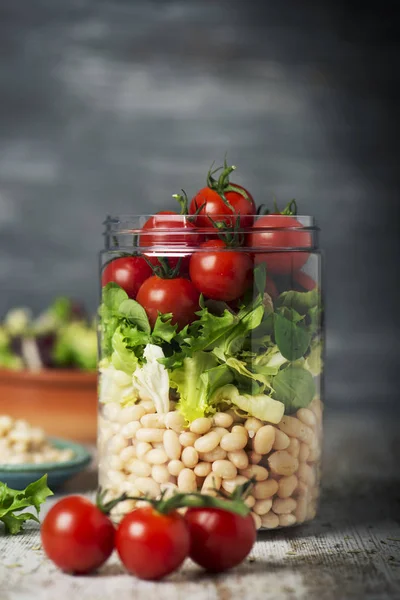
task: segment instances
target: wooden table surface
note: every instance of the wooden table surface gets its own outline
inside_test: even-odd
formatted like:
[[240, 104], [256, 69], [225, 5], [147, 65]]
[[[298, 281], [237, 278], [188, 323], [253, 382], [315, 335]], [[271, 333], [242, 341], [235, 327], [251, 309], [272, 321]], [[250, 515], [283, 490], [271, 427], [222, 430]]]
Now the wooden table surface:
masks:
[[[328, 412], [325, 422], [324, 490], [319, 514], [314, 523], [287, 530], [261, 533], [249, 559], [239, 567], [226, 574], [211, 577], [188, 561], [180, 571], [161, 583], [142, 582], [124, 573], [115, 555], [95, 576], [75, 577], [61, 573], [46, 559], [40, 546], [39, 530], [35, 524], [30, 525], [22, 535], [14, 536], [0, 535], [0, 600], [62, 600], [66, 599], [101, 600], [116, 598], [120, 600], [164, 598], [174, 600], [230, 600], [234, 599], [269, 600], [317, 599], [322, 600], [353, 598], [378, 600], [400, 598], [400, 444], [396, 419], [353, 411], [348, 413]], [[63, 492], [90, 492], [96, 485], [95, 470], [79, 475], [67, 485]], [[42, 514], [50, 507], [53, 500], [47, 502]]]

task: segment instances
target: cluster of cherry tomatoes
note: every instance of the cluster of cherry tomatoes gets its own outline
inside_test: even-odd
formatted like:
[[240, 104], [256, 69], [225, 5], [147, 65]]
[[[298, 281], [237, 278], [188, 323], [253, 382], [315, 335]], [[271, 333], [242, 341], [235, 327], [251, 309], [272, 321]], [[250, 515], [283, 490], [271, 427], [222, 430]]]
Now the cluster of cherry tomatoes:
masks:
[[188, 556], [199, 565], [212, 572], [220, 572], [238, 565], [249, 553], [256, 539], [256, 530], [251, 514], [240, 514], [212, 506], [188, 508], [183, 517], [176, 509], [162, 511], [157, 509], [157, 503], [136, 509], [126, 515], [116, 529], [104, 509], [81, 496], [69, 496], [61, 500], [50, 509], [42, 524], [41, 535], [43, 548], [48, 557], [63, 571], [73, 574], [87, 574], [100, 567], [109, 557], [115, 548], [123, 564], [128, 572], [142, 579], [158, 580], [176, 570]]
[[[291, 248], [311, 248], [311, 234], [302, 229], [301, 223], [292, 214], [276, 212], [256, 217], [256, 203], [248, 190], [229, 181], [229, 176], [234, 168], [225, 165], [218, 180], [214, 179], [215, 171], [209, 172], [206, 186], [193, 197], [188, 208], [183, 209], [186, 219], [171, 211], [162, 211], [148, 219], [141, 231], [139, 245], [143, 250], [143, 255], [120, 257], [107, 264], [102, 274], [102, 286], [112, 281], [122, 286], [130, 297], [137, 300], [144, 308], [153, 326], [159, 312], [173, 314], [173, 322], [182, 328], [196, 318], [195, 314], [199, 309], [199, 296], [231, 303], [242, 297], [251, 284], [254, 266], [260, 263], [266, 263], [268, 276], [267, 291], [273, 297], [278, 295], [273, 276], [290, 275], [302, 278], [301, 268], [309, 258], [307, 251], [290, 251]], [[163, 261], [151, 253], [151, 248], [164, 249], [168, 269], [160, 273], [159, 263]], [[173, 256], [167, 256], [170, 248], [180, 248]], [[303, 277], [301, 285], [313, 285]]]

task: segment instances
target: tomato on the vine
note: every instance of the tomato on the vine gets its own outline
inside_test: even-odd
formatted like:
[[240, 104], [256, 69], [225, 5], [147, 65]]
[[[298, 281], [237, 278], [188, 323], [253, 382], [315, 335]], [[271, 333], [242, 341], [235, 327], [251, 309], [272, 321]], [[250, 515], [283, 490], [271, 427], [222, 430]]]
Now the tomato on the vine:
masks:
[[130, 298], [135, 299], [138, 291], [143, 282], [152, 275], [152, 270], [143, 257], [139, 256], [123, 256], [110, 261], [105, 267], [103, 271], [101, 281], [103, 287], [109, 283], [114, 282], [124, 289]]
[[127, 514], [120, 523], [116, 535], [115, 545], [121, 560], [129, 572], [142, 579], [151, 580], [158, 580], [177, 569], [188, 555], [190, 544], [190, 540], [188, 528], [184, 519], [178, 512], [174, 510], [165, 514], [157, 511], [153, 506], [139, 508]]
[[[301, 249], [310, 249], [312, 245], [312, 239], [310, 233], [301, 229], [302, 225], [294, 216], [273, 214], [260, 217], [254, 224], [252, 230], [247, 237], [247, 246], [252, 249], [258, 249], [254, 254], [255, 264], [266, 263], [267, 269], [267, 273], [278, 274], [289, 274], [300, 269], [305, 264], [309, 257], [309, 252]], [[281, 251], [286, 248], [291, 251]]]
[[185, 514], [185, 520], [189, 528], [191, 542], [189, 555], [192, 560], [209, 571], [220, 572], [231, 568], [241, 563], [251, 550], [256, 539], [256, 528], [252, 517], [250, 513], [244, 516], [218, 508], [210, 507], [202, 508], [189, 508]]
[[[191, 254], [190, 250], [196, 247], [199, 243], [199, 236], [196, 232], [195, 225], [190, 221], [186, 215], [180, 215], [171, 211], [162, 211], [150, 217], [143, 226], [140, 238], [140, 246], [147, 249], [146, 256], [151, 263], [155, 265], [159, 263], [157, 256], [153, 255], [149, 252], [153, 248], [158, 248], [168, 259], [171, 268], [176, 267], [181, 256], [181, 271], [187, 269]], [[168, 249], [171, 251], [171, 256], [167, 255]]]
[[316, 288], [316, 283], [314, 279], [302, 271], [298, 271], [293, 274], [293, 277], [295, 281], [301, 289], [300, 291], [304, 290], [309, 291], [311, 291]]
[[149, 319], [151, 326], [155, 324], [158, 314], [172, 313], [172, 324], [177, 323], [180, 330], [197, 318], [195, 313], [200, 310], [199, 303], [199, 293], [191, 281], [182, 277], [166, 278], [162, 278], [157, 275], [153, 275], [143, 283], [137, 294], [137, 300], [145, 310]]
[[52, 507], [43, 520], [41, 527], [41, 537], [43, 548], [47, 556], [61, 569], [69, 573], [86, 574], [98, 568], [108, 559], [114, 548], [115, 529], [113, 524], [105, 513], [86, 498], [78, 496], [70, 496], [62, 499]]
[[251, 283], [253, 271], [253, 262], [249, 254], [239, 249], [230, 249], [222, 239], [206, 241], [200, 245], [199, 250], [191, 258], [189, 267], [190, 277], [197, 290], [209, 298], [229, 302], [242, 296]]
[[240, 215], [240, 225], [242, 228], [251, 226], [256, 209], [256, 205], [252, 196], [243, 186], [229, 182], [229, 177], [235, 167], [228, 167], [226, 162], [217, 181], [213, 176], [220, 168], [213, 171], [209, 171], [207, 179], [207, 186], [198, 191], [196, 195], [192, 198], [189, 209], [189, 214], [196, 215], [195, 222], [198, 227], [209, 228], [212, 224], [212, 220], [223, 222], [229, 225], [234, 225], [237, 215]]

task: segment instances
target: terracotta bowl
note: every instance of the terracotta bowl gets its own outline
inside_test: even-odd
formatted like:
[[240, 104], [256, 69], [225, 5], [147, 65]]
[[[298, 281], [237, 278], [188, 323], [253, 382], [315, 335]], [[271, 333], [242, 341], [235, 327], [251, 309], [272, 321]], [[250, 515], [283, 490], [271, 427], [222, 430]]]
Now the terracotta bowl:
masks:
[[26, 419], [30, 424], [43, 428], [48, 435], [57, 436], [85, 442], [95, 442], [97, 433], [97, 373], [87, 373], [75, 371], [49, 369], [34, 373], [26, 371], [15, 371], [0, 369], [0, 414], [7, 414], [13, 417]]

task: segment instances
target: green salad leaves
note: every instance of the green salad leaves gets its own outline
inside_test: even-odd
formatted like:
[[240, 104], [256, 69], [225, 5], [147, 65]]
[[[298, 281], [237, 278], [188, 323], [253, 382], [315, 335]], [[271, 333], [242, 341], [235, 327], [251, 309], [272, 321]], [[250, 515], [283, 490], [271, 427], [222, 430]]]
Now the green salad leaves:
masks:
[[224, 302], [200, 299], [200, 309], [194, 322], [179, 331], [172, 321], [172, 314], [159, 314], [153, 329], [141, 304], [129, 298], [124, 290], [114, 283], [110, 283], [103, 288], [103, 301], [100, 312], [103, 355], [108, 358], [114, 368], [131, 375], [146, 363], [145, 349], [150, 343], [161, 348], [159, 362], [167, 370], [171, 387], [177, 392], [179, 410], [188, 421], [215, 412], [221, 401], [243, 412], [272, 422], [285, 412], [290, 413], [309, 404], [316, 393], [313, 377], [318, 375], [321, 369], [322, 342], [318, 337], [318, 327], [321, 310], [320, 292], [316, 289], [309, 292], [288, 291], [281, 294], [274, 303], [265, 292], [266, 276], [265, 265], [259, 265], [254, 272], [255, 294], [248, 294], [235, 312]]
[[[32, 520], [39, 522], [38, 516], [40, 510], [40, 506], [46, 499], [46, 498], [54, 494], [47, 485], [47, 474], [43, 477], [27, 486], [25, 490], [15, 490], [10, 488], [4, 483], [0, 482], [0, 520], [4, 524], [6, 533], [15, 534], [19, 533], [23, 528], [23, 524], [28, 520]], [[29, 507], [33, 507], [36, 511], [36, 515], [30, 512], [20, 512]]]

